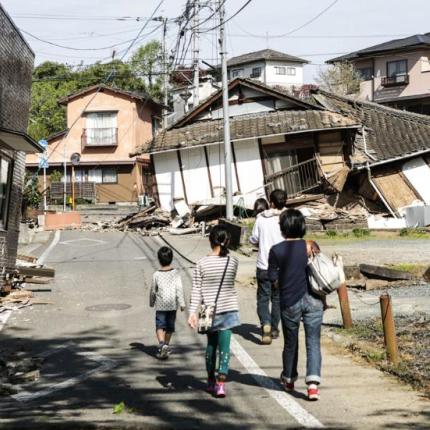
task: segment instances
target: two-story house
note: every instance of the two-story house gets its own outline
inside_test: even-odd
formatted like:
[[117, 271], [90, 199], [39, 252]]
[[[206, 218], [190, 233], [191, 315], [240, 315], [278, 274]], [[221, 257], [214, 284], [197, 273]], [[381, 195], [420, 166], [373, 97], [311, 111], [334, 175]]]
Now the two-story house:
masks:
[[[66, 169], [66, 193], [69, 198], [72, 192], [70, 186], [72, 170], [72, 154], [79, 154], [79, 162], [74, 168], [75, 196], [101, 203], [136, 202], [145, 191], [145, 178], [147, 174], [148, 163], [146, 159], [129, 158], [129, 154], [141, 143], [152, 137], [161, 114], [161, 106], [145, 94], [130, 92], [98, 84], [58, 100], [67, 108], [67, 129], [47, 138], [48, 144], [47, 154], [49, 166], [48, 171], [48, 187], [50, 174], [55, 170], [62, 173], [64, 182], [64, 165]], [[25, 163], [30, 171], [38, 171], [42, 176], [38, 156], [28, 155]], [[57, 183], [57, 187], [51, 186], [50, 200], [62, 200], [63, 187]]]
[[430, 32], [390, 41], [363, 49], [329, 60], [328, 63], [334, 64], [347, 61], [353, 64], [360, 74], [363, 80], [360, 86], [360, 99], [372, 101], [400, 109], [425, 114], [430, 114]]
[[249, 78], [258, 80], [267, 85], [272, 86], [278, 86], [288, 88], [303, 86], [303, 67], [308, 61], [298, 57], [270, 49], [265, 49], [259, 51], [251, 52], [228, 59], [227, 65], [229, 80], [237, 78]]

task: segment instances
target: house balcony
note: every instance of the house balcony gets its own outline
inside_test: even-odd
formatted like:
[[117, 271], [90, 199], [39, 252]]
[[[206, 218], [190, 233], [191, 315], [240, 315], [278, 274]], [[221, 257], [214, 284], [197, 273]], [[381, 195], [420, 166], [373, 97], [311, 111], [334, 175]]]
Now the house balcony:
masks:
[[88, 129], [84, 128], [81, 137], [81, 143], [82, 151], [89, 148], [110, 147], [116, 147], [118, 144], [118, 128], [98, 128]]
[[382, 77], [381, 81], [381, 85], [384, 87], [404, 86], [409, 84], [409, 74], [403, 74], [399, 75], [396, 75], [388, 77]]

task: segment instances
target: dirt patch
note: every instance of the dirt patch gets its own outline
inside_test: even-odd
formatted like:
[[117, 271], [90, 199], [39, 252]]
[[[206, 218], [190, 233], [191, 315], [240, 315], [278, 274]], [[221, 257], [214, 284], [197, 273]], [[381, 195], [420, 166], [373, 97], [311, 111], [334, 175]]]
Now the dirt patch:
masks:
[[386, 360], [383, 331], [381, 320], [377, 318], [364, 321], [356, 321], [352, 329], [348, 330], [338, 329], [336, 334], [342, 338], [342, 342], [349, 351], [365, 360], [380, 369], [395, 376], [415, 388], [423, 391], [426, 397], [430, 398], [430, 317], [424, 313], [411, 316], [399, 316], [395, 318], [396, 331], [398, 339], [398, 345], [401, 361], [398, 366], [394, 366]]

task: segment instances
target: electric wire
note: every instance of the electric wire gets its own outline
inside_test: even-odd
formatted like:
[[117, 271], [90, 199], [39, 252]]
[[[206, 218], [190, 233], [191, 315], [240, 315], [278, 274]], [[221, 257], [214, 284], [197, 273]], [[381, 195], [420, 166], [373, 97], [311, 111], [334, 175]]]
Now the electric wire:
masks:
[[[228, 23], [228, 22], [234, 18], [248, 6], [252, 1], [253, 0], [247, 0], [235, 13], [228, 18], [223, 21], [224, 24]], [[199, 33], [205, 33], [218, 29], [223, 24], [219, 24], [209, 29], [205, 29], [204, 31], [199, 31]]]
[[[75, 119], [67, 130], [63, 137], [57, 144], [54, 148], [51, 149], [51, 154], [47, 155], [46, 160], [49, 161], [49, 159], [56, 150], [61, 143], [67, 138], [70, 132], [77, 123], [82, 116], [85, 111], [95, 98], [100, 91], [101, 87], [99, 87], [95, 93], [85, 105], [79, 114]], [[154, 16], [165, 0], [160, 0], [160, 1], [154, 10], [150, 18], [149, 17], [139, 31], [135, 38], [132, 40], [121, 58], [122, 61], [128, 53], [141, 36], [142, 33], [145, 29], [150, 21]], [[110, 81], [116, 71], [112, 68], [105, 78], [101, 84], [105, 84]], [[29, 181], [30, 183], [39, 173], [41, 169], [40, 164], [37, 170]]]

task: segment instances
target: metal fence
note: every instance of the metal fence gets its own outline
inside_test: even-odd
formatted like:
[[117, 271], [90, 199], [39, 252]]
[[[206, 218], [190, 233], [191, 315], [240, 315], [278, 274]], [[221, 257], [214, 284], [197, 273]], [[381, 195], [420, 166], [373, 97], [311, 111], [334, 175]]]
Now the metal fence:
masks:
[[321, 184], [321, 175], [319, 171], [317, 159], [315, 158], [310, 159], [287, 168], [279, 172], [266, 176], [266, 182], [268, 187], [268, 191], [270, 192], [277, 188], [287, 191], [289, 198], [313, 189], [318, 188]]
[[[75, 198], [80, 198], [94, 202], [96, 201], [96, 182], [74, 182], [74, 188]], [[63, 182], [52, 182], [50, 188], [50, 201], [63, 199], [64, 193], [64, 186]], [[72, 196], [72, 185], [69, 181], [66, 185], [66, 196]]]

